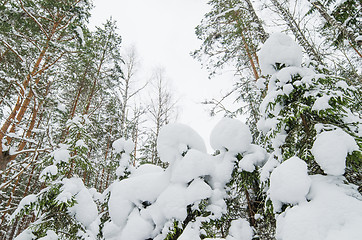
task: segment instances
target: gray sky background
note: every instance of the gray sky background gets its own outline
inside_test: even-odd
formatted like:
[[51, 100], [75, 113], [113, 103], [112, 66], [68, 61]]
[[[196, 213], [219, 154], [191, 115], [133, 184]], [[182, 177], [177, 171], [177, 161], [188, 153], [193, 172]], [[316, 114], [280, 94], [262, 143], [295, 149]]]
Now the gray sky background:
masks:
[[139, 77], [145, 77], [150, 75], [152, 69], [162, 66], [165, 70], [169, 81], [169, 86], [177, 99], [180, 109], [178, 121], [189, 125], [202, 135], [208, 145], [210, 132], [221, 116], [210, 118], [205, 106], [199, 103], [205, 99], [218, 98], [232, 88], [232, 76], [220, 76], [209, 80], [207, 71], [201, 68], [201, 64], [190, 56], [190, 52], [197, 49], [201, 43], [196, 37], [194, 30], [208, 10], [207, 0], [94, 0], [95, 9], [92, 11], [91, 26], [100, 25], [110, 17], [117, 21], [119, 33], [122, 37], [124, 47], [134, 45], [141, 60], [141, 64]]

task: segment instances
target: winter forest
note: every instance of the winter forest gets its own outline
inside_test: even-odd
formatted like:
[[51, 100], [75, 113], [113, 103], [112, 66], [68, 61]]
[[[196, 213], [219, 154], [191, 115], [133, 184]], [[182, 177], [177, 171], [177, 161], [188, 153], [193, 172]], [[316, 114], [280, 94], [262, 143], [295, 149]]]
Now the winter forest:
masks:
[[[208, 0], [209, 10], [195, 28], [195, 34], [201, 43], [198, 49], [190, 49], [190, 57], [209, 72], [211, 78], [227, 69], [232, 70], [235, 82], [231, 93], [203, 102], [211, 114], [224, 116], [211, 131], [209, 142], [213, 150], [208, 150], [198, 130], [177, 122], [176, 99], [169, 90], [163, 69], [155, 70], [147, 83], [139, 83], [134, 76], [140, 68], [135, 50], [124, 48], [117, 23], [111, 18], [93, 29], [88, 26], [93, 4], [90, 0], [0, 0], [0, 240], [62, 239], [155, 240], [360, 240], [362, 235], [362, 35], [362, 0]], [[224, 102], [230, 99], [238, 108], [230, 108]]]

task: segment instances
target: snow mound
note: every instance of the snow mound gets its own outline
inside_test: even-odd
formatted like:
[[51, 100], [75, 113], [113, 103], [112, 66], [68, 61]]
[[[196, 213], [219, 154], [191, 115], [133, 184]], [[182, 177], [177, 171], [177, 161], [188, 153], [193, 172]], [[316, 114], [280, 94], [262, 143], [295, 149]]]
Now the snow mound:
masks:
[[14, 240], [32, 240], [36, 238], [36, 237], [32, 232], [31, 230], [27, 229], [26, 230], [19, 234]]
[[48, 166], [41, 172], [39, 176], [39, 180], [42, 182], [45, 181], [46, 176], [52, 176], [57, 175], [58, 171], [58, 169], [56, 165], [51, 165], [49, 166]]
[[54, 157], [54, 164], [57, 164], [61, 162], [68, 162], [70, 158], [70, 152], [67, 148], [68, 146], [66, 145], [64, 145], [57, 149], [51, 153], [49, 154]]
[[178, 239], [179, 240], [201, 240], [200, 236], [199, 235], [199, 229], [196, 229], [191, 226], [191, 224], [188, 224], [185, 229], [181, 235]]
[[353, 240], [357, 240], [361, 239], [362, 233], [362, 201], [353, 196], [361, 197], [357, 190], [353, 189], [349, 186], [343, 184], [343, 178], [333, 176], [311, 175], [312, 182], [310, 192], [307, 197], [311, 200], [308, 202], [304, 202], [287, 210], [277, 218], [277, 229], [276, 238], [282, 240], [339, 240], [344, 239]]
[[194, 149], [198, 150], [202, 152], [206, 152], [206, 147], [204, 141], [198, 133], [188, 126], [183, 124], [178, 123], [174, 123], [163, 126], [160, 131], [157, 141], [157, 150], [159, 154], [160, 158], [162, 162], [166, 162], [173, 163], [177, 159], [181, 157], [190, 149]]
[[332, 131], [325, 131], [319, 134], [316, 139], [311, 150], [311, 151], [314, 156], [316, 161], [325, 172], [326, 174], [335, 175], [343, 175], [346, 164], [346, 158], [348, 154], [353, 152], [359, 150], [358, 146], [355, 141], [353, 137], [348, 134], [341, 129], [337, 129]]
[[130, 177], [135, 177], [147, 174], [154, 173], [160, 173], [164, 171], [164, 169], [159, 166], [152, 164], [143, 164], [141, 165], [135, 169], [133, 171], [130, 175]]
[[274, 74], [276, 71], [275, 67], [277, 63], [287, 66], [297, 66], [297, 67], [301, 66], [303, 54], [302, 52], [302, 48], [296, 43], [288, 36], [282, 33], [273, 33], [264, 44], [261, 49], [259, 53], [259, 59], [261, 70], [263, 75]]
[[239, 152], [239, 153], [247, 151], [250, 147], [252, 139], [252, 136], [250, 132], [249, 127], [240, 121], [235, 119], [227, 118], [223, 118], [214, 128], [211, 133], [210, 138], [210, 143], [213, 149], [218, 150], [223, 150], [227, 149], [228, 151], [235, 152]]
[[270, 178], [270, 185], [269, 194], [274, 206], [274, 211], [277, 212], [281, 210], [283, 203], [292, 205], [299, 204], [305, 201], [311, 185], [311, 180], [307, 172], [307, 166], [304, 161], [297, 157], [293, 157], [285, 161], [272, 172]]
[[239, 171], [243, 171], [252, 172], [255, 170], [255, 166], [260, 166], [264, 164], [266, 162], [267, 158], [267, 153], [265, 149], [257, 145], [253, 144], [252, 143], [250, 148], [243, 157], [241, 161], [239, 163]]
[[176, 182], [187, 183], [196, 178], [202, 176], [210, 175], [214, 169], [214, 163], [211, 158], [207, 155], [199, 151], [195, 150], [190, 150], [181, 161], [177, 161], [173, 167], [172, 172], [171, 181]]
[[52, 230], [47, 230], [46, 234], [47, 235], [43, 237], [38, 239], [39, 240], [58, 240], [59, 238], [57, 234]]
[[56, 200], [61, 202], [65, 202], [71, 200], [73, 196], [76, 201], [75, 205], [69, 209], [70, 213], [75, 216], [75, 218], [85, 226], [87, 227], [94, 221], [95, 221], [98, 215], [98, 210], [96, 205], [89, 190], [85, 187], [81, 179], [75, 177], [68, 179], [63, 179], [62, 182], [63, 186], [61, 188], [61, 193], [57, 196]]
[[318, 98], [317, 98], [312, 107], [312, 110], [320, 111], [321, 110], [325, 110], [329, 108], [331, 108], [331, 106], [329, 104], [330, 96], [326, 95], [323, 96]]
[[232, 221], [231, 224], [229, 231], [229, 236], [227, 236], [226, 240], [252, 240], [254, 234], [253, 233], [253, 229], [250, 227], [249, 222], [244, 219], [239, 219]]
[[88, 189], [84, 187], [79, 192], [75, 197], [76, 202], [77, 202], [74, 206], [69, 209], [70, 212], [74, 212], [75, 218], [85, 226], [87, 227], [97, 218], [98, 214], [97, 206], [95, 202], [93, 200], [92, 196], [88, 190]]
[[122, 228], [124, 227], [127, 221], [129, 215], [132, 211], [134, 207], [138, 205], [138, 206], [142, 207], [142, 203], [150, 204], [154, 202], [163, 190], [167, 187], [168, 183], [167, 175], [162, 173], [150, 173], [133, 177], [116, 182], [111, 185], [111, 196], [109, 200], [109, 210], [110, 216], [113, 222], [118, 226]]
[[122, 138], [115, 140], [112, 144], [112, 146], [117, 154], [120, 153], [124, 152], [129, 154], [130, 153], [134, 150], [135, 144], [130, 140], [126, 140], [123, 138]]

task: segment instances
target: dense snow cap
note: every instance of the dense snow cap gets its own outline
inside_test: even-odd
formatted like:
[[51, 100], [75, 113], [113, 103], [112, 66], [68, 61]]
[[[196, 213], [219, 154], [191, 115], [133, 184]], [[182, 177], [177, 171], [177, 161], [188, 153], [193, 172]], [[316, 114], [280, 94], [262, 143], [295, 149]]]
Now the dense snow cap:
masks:
[[232, 220], [231, 225], [229, 231], [229, 236], [225, 239], [228, 240], [252, 240], [253, 236], [253, 231], [249, 224], [249, 222], [244, 219], [238, 219], [233, 221]]
[[159, 134], [157, 141], [157, 150], [159, 154], [160, 158], [162, 162], [167, 162], [172, 163], [178, 158], [183, 157], [181, 156], [189, 150], [187, 149], [194, 149], [198, 150], [202, 152], [206, 152], [206, 147], [203, 140], [200, 135], [187, 125], [182, 124], [178, 123], [169, 124], [162, 127]]
[[214, 128], [211, 133], [210, 138], [210, 143], [214, 150], [223, 150], [227, 149], [228, 151], [235, 152], [243, 152], [247, 151], [250, 147], [252, 139], [252, 136], [250, 132], [249, 127], [240, 121], [235, 119], [227, 118], [223, 118]]
[[333, 175], [343, 175], [345, 167], [346, 158], [348, 154], [359, 149], [353, 137], [348, 134], [341, 129], [337, 129], [332, 131], [325, 131], [318, 135], [315, 141], [311, 150], [314, 156], [316, 161], [325, 172], [325, 173]]
[[259, 53], [259, 60], [262, 73], [264, 75], [272, 74], [276, 72], [275, 67], [276, 63], [284, 64], [287, 66], [297, 66], [297, 67], [301, 66], [303, 54], [302, 52], [302, 48], [297, 44], [288, 36], [282, 33], [273, 33], [264, 44], [261, 49]]
[[250, 148], [243, 157], [242, 159], [239, 163], [239, 171], [243, 171], [252, 172], [255, 170], [255, 166], [259, 166], [263, 165], [266, 161], [268, 156], [266, 150], [259, 146], [254, 144], [251, 144]]
[[50, 175], [56, 175], [58, 173], [58, 169], [56, 165], [50, 165], [52, 166], [47, 166], [40, 174], [39, 179], [40, 181], [44, 181], [45, 180], [45, 176]]
[[176, 182], [187, 183], [200, 176], [204, 176], [212, 174], [215, 168], [213, 159], [208, 155], [199, 151], [195, 150], [190, 150], [184, 157], [181, 161], [176, 162], [172, 169], [171, 181]]
[[142, 176], [143, 175], [153, 173], [160, 173], [164, 172], [164, 169], [156, 165], [152, 164], [143, 164], [133, 170], [129, 177], [131, 178], [132, 177]]
[[19, 234], [14, 240], [31, 240], [36, 239], [36, 237], [32, 232], [31, 230], [27, 229], [26, 230]]
[[307, 172], [307, 166], [304, 161], [297, 157], [293, 157], [285, 161], [272, 172], [270, 179], [270, 187], [269, 191], [270, 197], [273, 203], [274, 209], [276, 212], [280, 211], [283, 203], [288, 204], [292, 204], [294, 205], [305, 201], [311, 185], [311, 180]]
[[133, 151], [135, 144], [130, 140], [126, 140], [123, 138], [121, 138], [116, 140], [112, 143], [112, 147], [113, 147], [115, 152], [118, 153], [120, 153], [124, 151], [126, 153], [131, 153]]
[[196, 229], [191, 226], [191, 224], [188, 224], [185, 229], [181, 235], [178, 239], [179, 240], [201, 240], [201, 238], [199, 236], [199, 229]]
[[356, 189], [343, 183], [344, 178], [341, 177], [316, 175], [311, 177], [312, 183], [308, 196], [309, 202], [304, 202], [287, 210], [277, 218], [276, 238], [279, 240], [360, 240], [362, 235], [362, 205], [361, 196]]
[[54, 158], [54, 163], [57, 164], [61, 162], [68, 162], [70, 157], [70, 155], [69, 150], [64, 147], [60, 147], [62, 148], [57, 149], [51, 153], [51, 157], [52, 155]]
[[61, 202], [65, 202], [71, 200], [74, 195], [76, 201], [75, 205], [69, 209], [70, 213], [75, 216], [76, 219], [87, 227], [97, 218], [98, 214], [97, 206], [93, 200], [92, 196], [89, 191], [84, 185], [81, 179], [75, 177], [68, 179], [62, 179], [63, 186], [61, 188], [61, 192], [56, 199]]
[[77, 202], [74, 206], [69, 209], [75, 216], [77, 220], [86, 226], [88, 226], [97, 218], [98, 214], [98, 212], [96, 204], [93, 200], [92, 196], [87, 188], [83, 187], [83, 188], [75, 197], [76, 202]]
[[315, 102], [312, 107], [312, 110], [318, 110], [316, 111], [325, 110], [332, 107], [329, 104], [330, 96], [326, 95], [323, 96], [318, 98], [317, 98]]

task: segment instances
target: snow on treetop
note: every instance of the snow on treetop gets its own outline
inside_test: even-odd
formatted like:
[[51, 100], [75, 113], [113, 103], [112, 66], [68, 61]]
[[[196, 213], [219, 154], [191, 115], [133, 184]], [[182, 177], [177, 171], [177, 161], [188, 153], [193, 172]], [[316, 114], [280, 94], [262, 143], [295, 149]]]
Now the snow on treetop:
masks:
[[123, 152], [124, 150], [124, 152], [129, 154], [130, 153], [133, 151], [135, 144], [130, 140], [126, 140], [123, 138], [122, 138], [115, 140], [112, 144], [112, 146], [117, 154]]
[[164, 169], [159, 166], [151, 164], [143, 164], [138, 167], [134, 169], [130, 175], [130, 177], [134, 177], [141, 176], [146, 174], [155, 173], [160, 173], [164, 172]]
[[270, 197], [273, 203], [275, 213], [276, 212], [280, 211], [283, 203], [288, 204], [292, 204], [294, 205], [306, 201], [306, 195], [308, 194], [311, 184], [311, 180], [307, 172], [307, 166], [304, 161], [297, 157], [293, 157], [285, 161], [272, 172], [270, 179], [270, 187], [269, 191]]
[[244, 219], [240, 218], [232, 221], [231, 224], [229, 231], [229, 236], [226, 237], [226, 240], [252, 240], [254, 233], [253, 235], [253, 230], [250, 226], [249, 222]]
[[198, 133], [188, 126], [183, 124], [177, 123], [166, 125], [161, 128], [157, 141], [157, 150], [159, 154], [160, 158], [162, 162], [167, 162], [171, 163], [188, 151], [188, 149], [194, 149], [198, 150], [202, 152], [206, 152], [206, 147], [204, 141]]
[[91, 195], [87, 188], [84, 185], [81, 179], [74, 177], [69, 179], [63, 179], [62, 182], [61, 193], [57, 196], [56, 200], [62, 202], [66, 202], [70, 200], [74, 197], [76, 201], [75, 205], [69, 208], [70, 213], [75, 216], [75, 218], [85, 226], [89, 226], [92, 222], [96, 220], [98, 213], [97, 206], [93, 200]]
[[276, 72], [275, 66], [277, 62], [282, 65], [285, 64], [285, 66], [297, 66], [297, 67], [301, 66], [303, 54], [302, 52], [302, 48], [297, 44], [288, 36], [282, 33], [273, 33], [264, 44], [261, 49], [259, 53], [259, 60], [262, 73], [264, 75], [272, 74]]
[[325, 173], [333, 175], [340, 175], [344, 174], [345, 165], [347, 154], [359, 150], [358, 146], [355, 141], [354, 138], [339, 128], [332, 131], [327, 131], [320, 133], [315, 141], [311, 150], [314, 156], [316, 161], [325, 172]]
[[61, 162], [68, 162], [70, 157], [70, 151], [66, 148], [68, 148], [68, 145], [62, 144], [59, 148], [50, 153], [50, 155], [54, 157], [54, 163], [57, 164]]
[[210, 143], [214, 150], [223, 150], [227, 149], [228, 151], [235, 152], [244, 152], [248, 150], [252, 141], [252, 137], [248, 126], [238, 120], [229, 118], [223, 118], [214, 128], [211, 133], [210, 138]]

